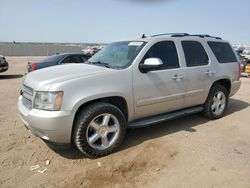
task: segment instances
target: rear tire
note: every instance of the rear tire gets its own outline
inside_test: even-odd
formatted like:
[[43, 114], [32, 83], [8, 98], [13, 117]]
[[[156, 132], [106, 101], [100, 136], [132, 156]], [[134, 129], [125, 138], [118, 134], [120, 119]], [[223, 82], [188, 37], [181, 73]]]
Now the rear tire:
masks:
[[223, 86], [219, 84], [216, 84], [211, 88], [208, 96], [204, 105], [204, 109], [202, 113], [205, 117], [212, 120], [214, 119], [218, 119], [224, 116], [228, 103], [229, 94], [227, 89]]
[[86, 155], [90, 157], [101, 157], [107, 155], [116, 151], [122, 142], [125, 136], [126, 132], [126, 120], [123, 114], [119, 108], [111, 104], [102, 102], [94, 103], [86, 107], [77, 114], [74, 124], [73, 139], [74, 143], [79, 150]]

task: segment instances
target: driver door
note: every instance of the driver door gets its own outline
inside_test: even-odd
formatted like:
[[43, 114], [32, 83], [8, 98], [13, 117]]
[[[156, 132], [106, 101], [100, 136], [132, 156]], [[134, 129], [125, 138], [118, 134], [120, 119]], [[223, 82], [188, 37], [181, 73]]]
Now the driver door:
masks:
[[163, 64], [160, 69], [151, 71], [144, 73], [137, 67], [134, 70], [134, 76], [133, 80], [134, 90], [135, 115], [135, 119], [141, 118], [167, 112], [180, 109], [184, 107], [185, 91], [185, 80], [186, 74], [184, 69], [180, 65], [175, 43], [172, 41], [162, 41], [154, 44], [148, 51], [140, 63], [144, 63], [145, 59], [152, 58], [158, 58], [162, 60]]

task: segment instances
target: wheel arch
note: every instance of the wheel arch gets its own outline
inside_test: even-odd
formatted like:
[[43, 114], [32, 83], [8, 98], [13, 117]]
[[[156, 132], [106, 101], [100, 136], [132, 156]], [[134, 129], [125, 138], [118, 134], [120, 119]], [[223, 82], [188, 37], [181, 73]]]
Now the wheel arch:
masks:
[[228, 93], [228, 96], [230, 94], [231, 90], [231, 80], [228, 78], [223, 78], [219, 79], [213, 82], [213, 83], [210, 88], [211, 91], [211, 89], [214, 85], [219, 84], [223, 86], [227, 89]]
[[106, 102], [114, 105], [120, 109], [124, 115], [127, 121], [128, 119], [128, 115], [129, 117], [128, 110], [128, 106], [127, 102], [125, 98], [120, 96], [108, 96], [106, 97], [93, 99], [84, 103], [80, 104], [77, 108], [75, 112], [74, 118], [75, 120], [75, 117], [79, 111], [83, 109], [87, 106], [96, 102]]
[[86, 102], [82, 103], [79, 105], [77, 107], [74, 114], [73, 122], [71, 132], [71, 143], [72, 141], [72, 137], [74, 129], [74, 126], [77, 114], [82, 110], [91, 104], [99, 102], [104, 102], [112, 104], [119, 108], [124, 115], [124, 116], [127, 122], [128, 121], [129, 115], [128, 108], [128, 104], [125, 98], [121, 96], [108, 96], [106, 97], [98, 98], [90, 100]]

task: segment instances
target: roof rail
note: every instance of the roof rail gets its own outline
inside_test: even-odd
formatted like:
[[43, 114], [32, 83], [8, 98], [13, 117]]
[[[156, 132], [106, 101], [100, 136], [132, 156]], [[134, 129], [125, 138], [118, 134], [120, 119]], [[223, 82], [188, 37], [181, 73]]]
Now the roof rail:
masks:
[[188, 36], [196, 36], [201, 38], [210, 37], [208, 38], [213, 38], [221, 40], [223, 39], [220, 37], [211, 36], [207, 34], [193, 34]]
[[181, 33], [164, 33], [162, 34], [153, 35], [150, 37], [155, 37], [167, 35], [173, 37], [179, 37], [192, 36], [196, 36], [201, 38], [210, 37], [208, 38], [213, 38], [221, 40], [223, 39], [220, 37], [211, 36], [207, 34], [195, 34]]
[[163, 33], [161, 34], [153, 35], [150, 37], [156, 37], [161, 36], [168, 35], [172, 37], [178, 37], [189, 36], [189, 34], [187, 33]]

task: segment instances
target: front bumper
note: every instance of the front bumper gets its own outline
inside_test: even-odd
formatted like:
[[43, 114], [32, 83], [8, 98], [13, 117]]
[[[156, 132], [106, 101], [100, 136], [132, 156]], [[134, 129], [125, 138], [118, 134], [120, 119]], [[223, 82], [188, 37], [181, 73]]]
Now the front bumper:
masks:
[[73, 117], [70, 112], [64, 111], [45, 111], [41, 110], [33, 109], [30, 110], [23, 105], [22, 100], [22, 96], [20, 96], [18, 100], [18, 109], [20, 117], [24, 123], [27, 129], [28, 129], [35, 135], [45, 140], [52, 142], [58, 143], [67, 144], [71, 142], [71, 134], [73, 122]]
[[236, 92], [240, 89], [241, 83], [241, 81], [234, 81], [233, 83], [232, 81], [231, 87], [231, 91], [229, 96], [231, 97], [232, 96], [235, 94], [236, 94]]

